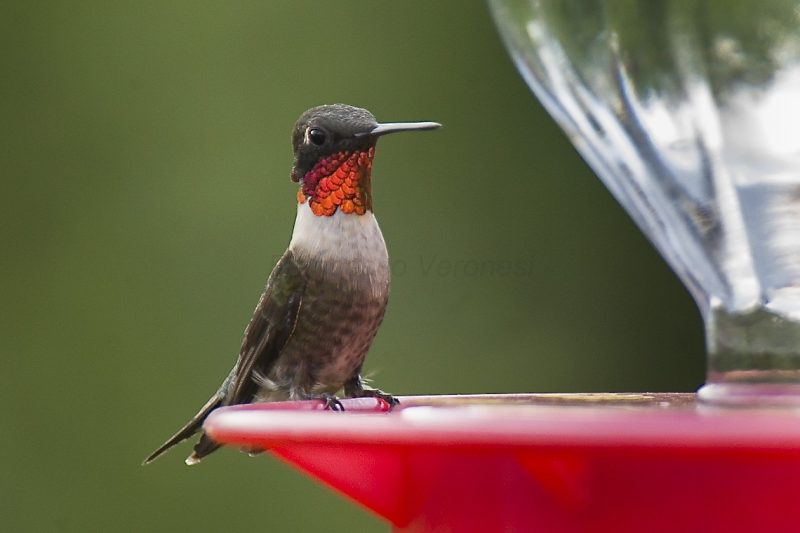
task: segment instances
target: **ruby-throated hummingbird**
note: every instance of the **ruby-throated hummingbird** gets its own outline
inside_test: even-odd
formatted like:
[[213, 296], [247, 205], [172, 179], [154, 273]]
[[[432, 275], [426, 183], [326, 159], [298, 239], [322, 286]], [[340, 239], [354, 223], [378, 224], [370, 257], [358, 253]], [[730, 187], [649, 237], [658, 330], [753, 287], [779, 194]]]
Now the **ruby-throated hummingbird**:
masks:
[[[333, 395], [343, 388], [346, 397], [378, 396], [394, 406], [396, 400], [382, 391], [367, 387], [361, 376], [362, 364], [385, 313], [389, 289], [389, 264], [385, 242], [373, 212], [371, 178], [372, 163], [377, 139], [383, 135], [401, 131], [434, 129], [441, 125], [433, 122], [381, 123], [367, 110], [342, 104], [316, 106], [302, 114], [294, 128], [292, 138], [294, 157], [291, 179], [300, 183], [296, 220], [288, 248], [270, 274], [264, 291], [246, 329], [236, 364], [218, 390], [189, 422], [148, 457], [143, 463], [151, 462], [173, 446], [197, 433], [206, 417], [217, 407], [262, 401], [322, 399], [333, 409], [339, 404]], [[220, 446], [204, 433], [185, 463], [195, 464]]]

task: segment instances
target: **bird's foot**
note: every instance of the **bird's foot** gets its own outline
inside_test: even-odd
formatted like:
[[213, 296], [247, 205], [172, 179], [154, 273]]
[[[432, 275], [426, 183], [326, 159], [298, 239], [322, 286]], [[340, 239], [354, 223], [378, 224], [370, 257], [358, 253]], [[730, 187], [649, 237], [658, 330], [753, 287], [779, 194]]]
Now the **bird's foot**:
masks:
[[325, 411], [326, 410], [341, 412], [345, 411], [344, 407], [341, 402], [336, 396], [329, 394], [323, 394], [319, 399], [323, 402]]
[[391, 410], [395, 407], [401, 402], [390, 394], [382, 391], [378, 389], [366, 388], [359, 392], [357, 397], [371, 397], [380, 400], [386, 404], [387, 410]]

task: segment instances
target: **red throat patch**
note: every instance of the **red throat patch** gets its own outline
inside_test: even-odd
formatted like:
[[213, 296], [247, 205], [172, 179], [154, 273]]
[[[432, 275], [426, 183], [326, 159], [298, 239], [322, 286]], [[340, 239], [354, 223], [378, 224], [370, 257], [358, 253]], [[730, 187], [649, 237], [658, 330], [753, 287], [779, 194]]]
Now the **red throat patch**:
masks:
[[303, 184], [298, 193], [298, 203], [304, 203], [308, 200], [313, 213], [318, 216], [332, 216], [339, 208], [343, 213], [363, 215], [368, 210], [372, 210], [371, 183], [371, 168], [374, 155], [374, 146], [365, 151], [345, 151], [336, 153], [321, 159], [317, 163], [303, 178]]

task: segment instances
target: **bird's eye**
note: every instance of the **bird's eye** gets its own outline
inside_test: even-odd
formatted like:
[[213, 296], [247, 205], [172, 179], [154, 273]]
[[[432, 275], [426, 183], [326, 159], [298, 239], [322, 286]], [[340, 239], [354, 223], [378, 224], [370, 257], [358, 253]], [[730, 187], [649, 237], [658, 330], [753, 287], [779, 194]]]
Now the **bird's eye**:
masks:
[[307, 139], [313, 144], [319, 146], [323, 145], [326, 141], [327, 137], [325, 132], [319, 128], [309, 128], [307, 131]]

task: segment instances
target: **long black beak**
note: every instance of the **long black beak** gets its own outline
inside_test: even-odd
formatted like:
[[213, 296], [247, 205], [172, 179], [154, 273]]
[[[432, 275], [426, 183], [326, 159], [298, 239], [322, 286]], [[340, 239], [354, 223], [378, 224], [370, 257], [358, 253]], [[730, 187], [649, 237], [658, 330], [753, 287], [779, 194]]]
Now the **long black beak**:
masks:
[[428, 130], [436, 129], [442, 126], [441, 124], [434, 122], [403, 122], [399, 123], [381, 123], [371, 130], [367, 132], [356, 133], [354, 137], [360, 137], [369, 136], [376, 137], [392, 133], [405, 131]]

